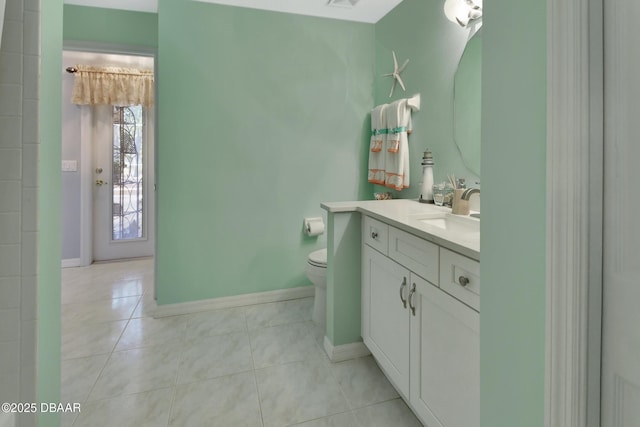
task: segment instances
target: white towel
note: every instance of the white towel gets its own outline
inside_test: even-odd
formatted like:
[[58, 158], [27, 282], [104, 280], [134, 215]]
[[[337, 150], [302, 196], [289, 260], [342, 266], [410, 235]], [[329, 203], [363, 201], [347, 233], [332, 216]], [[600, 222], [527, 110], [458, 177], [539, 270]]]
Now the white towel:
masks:
[[392, 103], [385, 109], [386, 125], [388, 129], [388, 133], [385, 146], [385, 181], [384, 185], [399, 191], [410, 186], [408, 134], [412, 132], [411, 109], [405, 98]]
[[384, 148], [387, 130], [385, 111], [388, 104], [384, 104], [375, 107], [371, 113], [371, 135], [369, 155], [369, 160], [368, 181], [375, 184], [385, 185], [385, 166], [386, 154]]

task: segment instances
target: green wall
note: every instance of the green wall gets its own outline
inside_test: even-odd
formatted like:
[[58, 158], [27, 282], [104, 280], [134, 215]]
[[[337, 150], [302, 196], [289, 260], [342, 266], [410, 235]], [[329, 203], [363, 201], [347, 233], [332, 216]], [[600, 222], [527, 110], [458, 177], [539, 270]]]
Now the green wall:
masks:
[[[60, 173], [62, 120], [60, 108], [62, 100], [62, 40], [63, 10], [62, 0], [47, 0], [41, 2], [41, 58], [39, 124], [40, 143], [38, 173], [38, 204], [39, 208], [38, 219], [39, 236], [38, 245], [38, 339], [37, 362], [37, 394], [40, 402], [60, 402], [60, 355], [61, 339], [60, 300], [61, 274], [60, 270], [61, 248], [60, 213], [61, 177]], [[59, 414], [39, 414], [39, 426], [43, 427], [59, 425]]]
[[514, 2], [510, 0], [494, 0], [485, 4], [483, 35], [482, 106], [482, 179], [481, 266], [482, 284], [481, 343], [481, 426], [486, 427], [538, 427], [544, 425], [545, 328], [546, 175], [546, 2]]
[[[422, 178], [421, 160], [424, 149], [431, 148], [434, 156], [434, 178], [436, 182], [445, 181], [447, 174], [453, 173], [458, 177], [465, 177], [472, 186], [480, 179], [465, 167], [455, 145], [453, 137], [453, 82], [456, 68], [465, 46], [469, 31], [451, 23], [443, 14], [443, 1], [405, 0], [375, 25], [376, 50], [375, 105], [386, 103], [420, 93], [422, 101], [421, 110], [412, 114], [414, 132], [409, 138], [410, 158], [410, 187], [397, 194], [398, 198], [419, 198]], [[397, 84], [393, 97], [389, 97], [392, 80], [381, 75], [393, 71], [392, 51], [395, 51], [400, 65], [407, 59], [411, 60], [401, 75], [406, 87], [406, 93]], [[376, 191], [389, 191], [383, 187], [376, 186]]]
[[[544, 2], [526, 3], [503, 0], [494, 0], [484, 4], [482, 91], [482, 214], [481, 271], [483, 283], [481, 325], [481, 423], [482, 427], [542, 426], [544, 413], [545, 330], [546, 105], [546, 8]], [[434, 169], [435, 180], [442, 180], [448, 171], [474, 180], [473, 175], [465, 169], [453, 145], [451, 123], [453, 76], [467, 37], [467, 31], [445, 19], [440, 1], [405, 0], [376, 25], [376, 65], [375, 102], [381, 103], [422, 93], [422, 111], [413, 114], [414, 133], [410, 138], [412, 187], [398, 195], [403, 198], [417, 197], [421, 171], [420, 165], [421, 151], [427, 146], [433, 149], [436, 165]], [[392, 68], [391, 50], [395, 50], [401, 64], [407, 57], [411, 61], [402, 76], [408, 90], [395, 92], [393, 98], [388, 98], [391, 80], [380, 76]]]
[[71, 41], [94, 42], [115, 45], [132, 45], [148, 47], [158, 47], [158, 16], [154, 13], [137, 12], [102, 8], [88, 7], [72, 5], [64, 5], [64, 22], [63, 33], [65, 41]]
[[373, 104], [374, 25], [363, 24], [187, 1], [159, 0], [159, 91], [157, 293], [159, 305], [309, 285], [304, 272], [307, 253], [326, 244], [325, 238], [307, 239], [302, 234], [302, 217], [323, 215], [319, 202], [357, 199], [371, 193], [364, 174], [370, 110]]

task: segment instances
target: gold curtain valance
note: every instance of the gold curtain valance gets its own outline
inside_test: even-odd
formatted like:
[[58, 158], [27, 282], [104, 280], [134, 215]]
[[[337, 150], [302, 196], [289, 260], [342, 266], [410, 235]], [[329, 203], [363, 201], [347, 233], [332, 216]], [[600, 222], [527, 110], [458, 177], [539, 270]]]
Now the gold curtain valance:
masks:
[[134, 105], [153, 106], [154, 102], [154, 76], [153, 71], [114, 67], [101, 67], [77, 65], [76, 69], [72, 100], [73, 104], [86, 105], [95, 105], [100, 104], [122, 106]]

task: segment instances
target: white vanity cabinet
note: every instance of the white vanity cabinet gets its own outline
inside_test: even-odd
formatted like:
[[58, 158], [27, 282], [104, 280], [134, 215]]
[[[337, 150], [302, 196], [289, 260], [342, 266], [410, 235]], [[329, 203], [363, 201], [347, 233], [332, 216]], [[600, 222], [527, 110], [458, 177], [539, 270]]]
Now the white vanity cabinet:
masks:
[[[370, 217], [364, 216], [363, 224], [362, 275], [362, 332], [363, 340], [387, 376], [424, 424], [429, 427], [479, 427], [479, 293], [480, 285], [478, 261], [470, 259]], [[372, 226], [376, 231], [376, 237], [384, 235], [384, 239], [371, 241]]]
[[388, 377], [405, 399], [409, 396], [410, 313], [407, 302], [409, 284], [411, 279], [409, 270], [401, 266], [365, 244], [363, 248], [363, 262], [362, 275], [363, 281], [367, 285], [362, 287], [362, 318], [363, 341], [372, 353]]
[[429, 427], [475, 427], [480, 425], [480, 394], [479, 313], [427, 282], [418, 278], [415, 295], [412, 305], [416, 306], [415, 315], [411, 322], [410, 345], [410, 405], [421, 420]]

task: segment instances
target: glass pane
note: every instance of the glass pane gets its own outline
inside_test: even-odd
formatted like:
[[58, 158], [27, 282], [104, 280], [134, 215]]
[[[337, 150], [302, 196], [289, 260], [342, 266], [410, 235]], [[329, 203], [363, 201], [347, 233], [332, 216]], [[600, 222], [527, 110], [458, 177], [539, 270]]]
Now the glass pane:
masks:
[[143, 109], [141, 105], [135, 106], [120, 107], [114, 106], [113, 111], [113, 152], [112, 175], [112, 192], [113, 196], [112, 211], [112, 240], [136, 239], [144, 237], [143, 210], [143, 143], [144, 139], [143, 130]]

